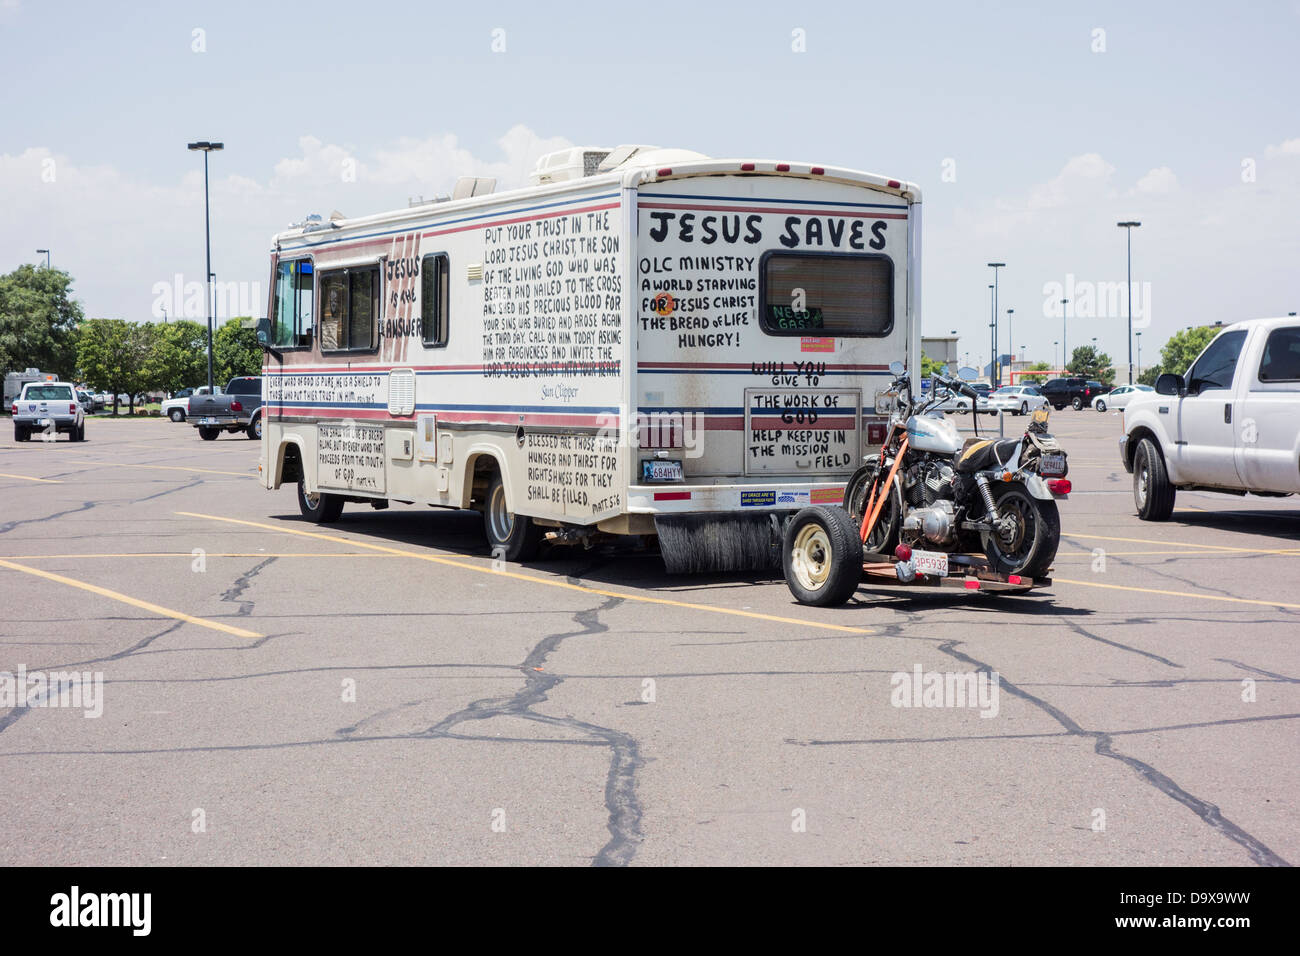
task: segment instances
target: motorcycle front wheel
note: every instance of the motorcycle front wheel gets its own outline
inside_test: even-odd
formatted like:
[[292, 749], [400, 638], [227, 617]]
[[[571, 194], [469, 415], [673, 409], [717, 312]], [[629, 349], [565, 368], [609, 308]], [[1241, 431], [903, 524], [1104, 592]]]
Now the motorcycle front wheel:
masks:
[[[896, 480], [867, 539], [863, 544], [863, 551], [870, 553], [892, 554], [897, 543], [903, 504]], [[871, 461], [858, 468], [846, 485], [843, 507], [853, 520], [856, 527], [861, 528], [866, 506], [877, 479], [878, 461]]]
[[1056, 555], [1060, 537], [1060, 520], [1056, 501], [1035, 498], [1019, 483], [997, 483], [993, 490], [1000, 530], [980, 532], [984, 552], [994, 570], [1002, 574], [1015, 574], [1033, 578], [1045, 577]]

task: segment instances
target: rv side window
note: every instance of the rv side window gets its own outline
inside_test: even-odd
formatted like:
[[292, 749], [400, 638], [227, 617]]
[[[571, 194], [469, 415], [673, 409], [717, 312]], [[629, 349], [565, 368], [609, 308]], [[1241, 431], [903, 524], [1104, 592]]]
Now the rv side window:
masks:
[[276, 272], [273, 341], [273, 345], [282, 348], [310, 347], [312, 336], [313, 306], [313, 265], [310, 259], [278, 262]]
[[761, 264], [760, 323], [764, 331], [773, 335], [797, 335], [820, 334], [845, 337], [882, 336], [890, 334], [893, 327], [893, 262], [886, 256], [774, 252], [765, 255]]
[[421, 265], [421, 288], [422, 342], [427, 347], [443, 347], [448, 342], [449, 258], [445, 253], [425, 256]]
[[321, 309], [319, 322], [321, 351], [366, 351], [376, 349], [377, 316], [379, 301], [379, 268], [375, 266], [320, 272]]

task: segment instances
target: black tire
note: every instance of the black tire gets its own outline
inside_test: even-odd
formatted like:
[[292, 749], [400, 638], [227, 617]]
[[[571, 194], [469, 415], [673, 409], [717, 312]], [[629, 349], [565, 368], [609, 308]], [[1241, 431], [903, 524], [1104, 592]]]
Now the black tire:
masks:
[[313, 494], [307, 492], [304, 479], [300, 478], [297, 485], [298, 502], [302, 516], [313, 523], [324, 524], [336, 522], [341, 515], [345, 503], [343, 496], [320, 492]]
[[1099, 398], [1096, 402], [1096, 408], [1100, 413], [1104, 413], [1107, 409], [1106, 403], [1103, 399]]
[[1139, 518], [1148, 521], [1165, 521], [1172, 515], [1177, 490], [1170, 482], [1162, 453], [1152, 439], [1145, 438], [1139, 444], [1134, 454], [1134, 498]]
[[[891, 554], [898, 542], [898, 534], [903, 510], [901, 494], [896, 480], [867, 541], [862, 545], [865, 552]], [[878, 461], [871, 461], [860, 467], [852, 476], [846, 486], [842, 507], [851, 519], [855, 532], [859, 537], [867, 499], [878, 468]]]
[[1082, 410], [1083, 404], [1083, 400], [1077, 396], [1072, 399], [1071, 404], [1072, 408], [1076, 411]]
[[1059, 411], [1066, 407], [1062, 404], [1053, 404], [1054, 410]]
[[1023, 401], [1022, 402], [1018, 413], [1020, 416], [1024, 416], [1028, 414], [1028, 407], [1027, 402]]
[[250, 423], [247, 427], [246, 432], [248, 438], [252, 440], [256, 440], [260, 441], [262, 437], [262, 419], [261, 415], [257, 415]]
[[782, 564], [787, 587], [800, 604], [822, 607], [840, 606], [851, 598], [861, 581], [863, 552], [858, 530], [849, 514], [841, 508], [822, 506], [810, 506], [799, 511], [785, 529], [782, 548]]
[[169, 417], [172, 422], [177, 423], [183, 422], [186, 417], [184, 410], [179, 408], [174, 408], [169, 411]]
[[85, 431], [84, 423], [75, 427], [73, 431], [70, 434], [70, 440], [74, 442], [80, 442], [84, 441]]
[[499, 474], [493, 474], [483, 512], [485, 536], [491, 553], [513, 563], [535, 560], [539, 552], [543, 532], [529, 517], [513, 513], [508, 510], [503, 480]]
[[220, 433], [220, 428], [200, 426], [198, 432], [201, 439], [205, 441], [213, 441], [217, 439]]
[[15, 424], [15, 442], [27, 442], [30, 438], [30, 432], [29, 428]]
[[1060, 538], [1060, 520], [1056, 501], [1034, 498], [1021, 483], [995, 482], [994, 496], [999, 518], [1014, 512], [1017, 520], [1009, 527], [1009, 539], [996, 532], [980, 532], [983, 550], [993, 569], [1000, 574], [1015, 574], [1035, 578], [1045, 577], [1056, 555]]

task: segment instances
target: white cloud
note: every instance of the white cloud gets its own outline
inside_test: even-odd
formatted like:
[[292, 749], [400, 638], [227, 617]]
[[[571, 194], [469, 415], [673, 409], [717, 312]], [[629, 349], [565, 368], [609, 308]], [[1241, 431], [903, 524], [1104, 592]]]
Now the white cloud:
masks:
[[1300, 156], [1300, 137], [1287, 140], [1276, 146], [1270, 145], [1266, 148], [1265, 153], [1266, 158], [1277, 158], [1285, 156]]
[[1132, 192], [1136, 194], [1168, 194], [1176, 190], [1178, 184], [1176, 175], [1172, 169], [1166, 166], [1152, 169], [1138, 180]]
[[[154, 286], [182, 274], [185, 282], [202, 281], [204, 268], [203, 177], [201, 165], [190, 164], [172, 181], [154, 181], [111, 166], [89, 166], [43, 147], [31, 147], [17, 154], [0, 153], [0, 207], [5, 210], [5, 229], [0, 236], [0, 259], [6, 272], [20, 262], [35, 262], [34, 248], [51, 248], [54, 266], [70, 270], [76, 281], [73, 293], [82, 301], [88, 315], [148, 319], [155, 297]], [[522, 185], [538, 154], [570, 145], [568, 139], [541, 136], [519, 124], [498, 139], [496, 156], [476, 156], [451, 134], [398, 141], [366, 152], [306, 135], [299, 140], [298, 154], [278, 160], [264, 175], [222, 174], [220, 158], [213, 161], [211, 187], [213, 269], [219, 280], [255, 284], [266, 290], [270, 236], [311, 212], [328, 215], [334, 208], [354, 217], [404, 207], [411, 196], [450, 193], [458, 176], [495, 177], [498, 191]], [[355, 178], [344, 178], [344, 161], [355, 162]]]

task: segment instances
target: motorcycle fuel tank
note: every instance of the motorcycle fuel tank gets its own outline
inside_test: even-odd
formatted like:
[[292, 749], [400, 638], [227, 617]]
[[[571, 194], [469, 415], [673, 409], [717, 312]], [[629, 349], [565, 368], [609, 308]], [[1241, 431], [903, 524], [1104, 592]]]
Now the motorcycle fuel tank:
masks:
[[961, 450], [963, 440], [955, 425], [945, 419], [926, 416], [912, 416], [907, 420], [906, 427], [910, 447], [918, 451], [954, 455]]

